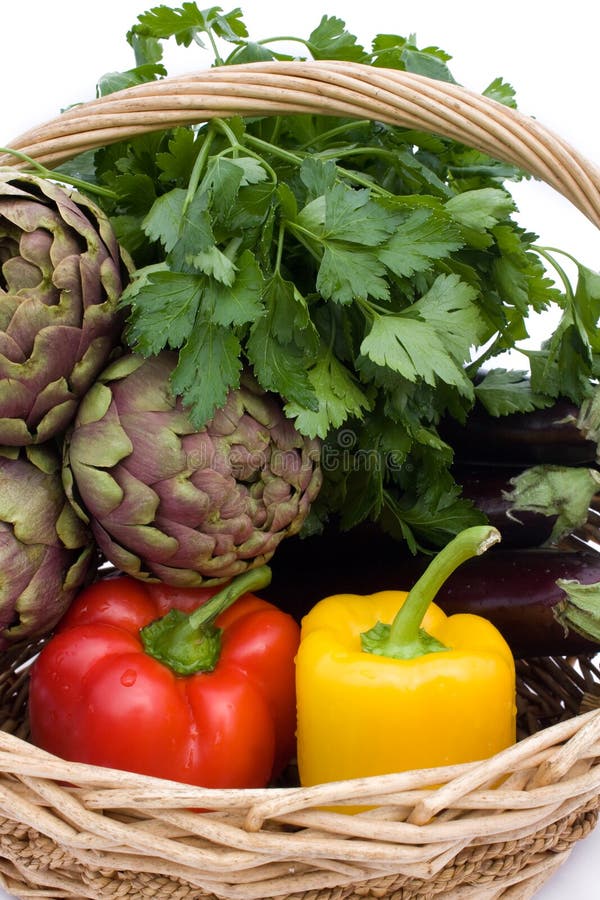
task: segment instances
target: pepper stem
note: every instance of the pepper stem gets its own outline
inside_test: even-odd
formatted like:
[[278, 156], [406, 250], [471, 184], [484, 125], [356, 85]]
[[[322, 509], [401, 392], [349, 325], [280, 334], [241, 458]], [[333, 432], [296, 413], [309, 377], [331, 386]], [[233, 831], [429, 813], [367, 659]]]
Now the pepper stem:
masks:
[[490, 526], [473, 526], [459, 533], [436, 555], [413, 587], [390, 625], [378, 623], [361, 637], [363, 651], [385, 656], [410, 659], [431, 652], [443, 651], [449, 649], [420, 627], [429, 606], [445, 581], [463, 562], [484, 552], [501, 538], [500, 531]]
[[187, 613], [174, 609], [140, 630], [140, 637], [146, 653], [168, 666], [178, 675], [190, 675], [199, 672], [210, 672], [216, 667], [220, 655], [221, 641], [221, 630], [214, 625], [216, 618], [244, 594], [261, 589], [269, 585], [272, 573], [268, 566], [260, 566], [237, 576], [210, 599], [191, 613]]

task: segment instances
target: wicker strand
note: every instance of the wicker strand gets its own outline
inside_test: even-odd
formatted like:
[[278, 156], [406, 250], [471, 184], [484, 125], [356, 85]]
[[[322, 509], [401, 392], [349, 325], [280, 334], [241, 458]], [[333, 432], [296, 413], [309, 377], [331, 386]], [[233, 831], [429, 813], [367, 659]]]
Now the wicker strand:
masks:
[[[534, 119], [455, 84], [436, 81], [411, 73], [375, 68], [358, 63], [321, 60], [309, 65], [299, 62], [256, 63], [212, 69], [185, 76], [175, 76], [129, 88], [74, 107], [48, 122], [12, 140], [11, 147], [49, 165], [55, 165], [81, 152], [133, 136], [181, 124], [196, 124], [217, 117], [306, 113], [366, 118], [447, 136], [516, 165], [552, 186], [600, 228], [600, 171], [554, 133]], [[1, 165], [22, 165], [21, 161], [6, 154], [0, 157]]]
[[[594, 662], [585, 660], [530, 660], [520, 667], [519, 692], [535, 701], [538, 686], [545, 694], [555, 678], [555, 722], [490, 760], [426, 771], [403, 773], [310, 788], [274, 788], [250, 791], [214, 791], [57, 759], [12, 734], [0, 733], [0, 812], [10, 824], [0, 836], [0, 856], [11, 863], [11, 885], [18, 876], [24, 885], [37, 885], [46, 897], [144, 897], [149, 884], [160, 885], [165, 897], [255, 900], [270, 897], [380, 897], [395, 896], [408, 900], [469, 890], [470, 881], [483, 891], [491, 883], [499, 896], [522, 880], [537, 883], [535, 874], [529, 877], [532, 835], [542, 835], [546, 843], [561, 833], [562, 848], [581, 834], [578, 816], [591, 828], [598, 808], [600, 789], [600, 708], [570, 718], [566, 712], [594, 689], [598, 670]], [[0, 679], [0, 704], [15, 722], [26, 712], [26, 651], [17, 647]], [[354, 817], [325, 811], [322, 805], [360, 802], [376, 806]], [[64, 877], [48, 865], [48, 872], [32, 871], [36, 860], [53, 860]], [[540, 722], [548, 723], [548, 704], [540, 702]], [[545, 842], [535, 850], [540, 857], [553, 852]], [[33, 850], [13, 850], [17, 837]], [[212, 808], [206, 815], [188, 812], [189, 808]], [[496, 862], [486, 862], [492, 849]]]
[[[210, 790], [58, 759], [29, 744], [27, 716], [28, 666], [40, 648], [40, 643], [3, 652], [0, 664], [0, 884], [21, 899], [145, 900], [378, 900], [527, 900], [566, 857], [574, 844], [595, 827], [600, 803], [600, 668], [591, 658], [517, 661], [519, 743], [490, 759], [475, 763], [302, 788], [295, 786], [242, 791]], [[197, 124], [229, 115], [321, 114], [379, 121], [449, 137], [513, 164], [548, 183], [600, 228], [600, 170], [539, 122], [458, 86], [407, 73], [336, 61], [259, 63], [215, 69], [140, 85], [73, 108], [15, 140], [11, 146], [52, 167], [86, 149], [179, 124]], [[25, 162], [5, 153], [0, 164], [22, 167]], [[599, 523], [591, 518], [584, 537], [593, 540]], [[364, 808], [350, 816], [339, 810], [345, 806]]]
[[[357, 898], [364, 900], [386, 897], [396, 900], [428, 900], [438, 895], [464, 897], [470, 895], [469, 885], [477, 884], [477, 898], [481, 897], [486, 885], [492, 883], [496, 892], [519, 881], [521, 874], [529, 872], [542, 862], [547, 866], [546, 854], [566, 854], [574, 842], [586, 836], [596, 824], [597, 812], [592, 808], [585, 808], [536, 833], [520, 844], [516, 842], [464, 850], [432, 880], [410, 879], [403, 875], [393, 875], [369, 879], [363, 885], [328, 888], [321, 879], [321, 888], [311, 888], [306, 880], [300, 891], [289, 893], [290, 879], [274, 879], [268, 895], [244, 890], [227, 894], [238, 900], [270, 896], [275, 900], [286, 898], [301, 900], [315, 896], [325, 900]], [[97, 899], [124, 897], [142, 898], [153, 897], [159, 900], [185, 900], [204, 897], [214, 900], [224, 894], [214, 894], [189, 884], [175, 875], [161, 875], [150, 868], [146, 872], [122, 871], [117, 879], [109, 861], [85, 852], [76, 857], [51, 842], [48, 838], [25, 829], [15, 830], [7, 819], [0, 826], [0, 833], [7, 838], [3, 843], [5, 857], [21, 875], [25, 873], [31, 882], [51, 889], [52, 893], [39, 892], [36, 896], [52, 898], [59, 896], [82, 897]], [[276, 894], [279, 882], [286, 888], [285, 894]], [[467, 886], [465, 893], [458, 890], [461, 885]], [[80, 894], [82, 883], [85, 892]]]

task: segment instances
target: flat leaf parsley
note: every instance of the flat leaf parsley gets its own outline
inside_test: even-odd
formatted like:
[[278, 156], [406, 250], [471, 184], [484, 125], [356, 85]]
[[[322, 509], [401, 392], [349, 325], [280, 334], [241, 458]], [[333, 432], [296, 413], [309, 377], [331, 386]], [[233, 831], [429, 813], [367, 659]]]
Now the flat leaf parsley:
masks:
[[[325, 483], [308, 528], [318, 529], [329, 516], [348, 528], [369, 517], [415, 547], [439, 545], [482, 516], [461, 495], [450, 473], [454, 452], [438, 435], [438, 425], [446, 415], [464, 422], [477, 399], [495, 416], [548, 405], [560, 395], [582, 404], [591, 394], [600, 370], [600, 277], [580, 265], [575, 289], [568, 282], [554, 252], [537, 247], [536, 238], [515, 222], [515, 204], [506, 183], [527, 177], [517, 169], [445, 137], [364, 120], [309, 114], [222, 118], [192, 127], [175, 127], [105, 147], [60, 167], [64, 176], [83, 172], [114, 224], [119, 239], [135, 261], [136, 272], [121, 301], [128, 317], [125, 340], [137, 352], [150, 356], [166, 348], [179, 354], [172, 387], [184, 400], [197, 427], [205, 425], [249, 366], [263, 387], [280, 395], [288, 415], [303, 433], [323, 438]], [[213, 66], [292, 58], [288, 46], [295, 44], [294, 58], [348, 60], [406, 70], [452, 82], [448, 54], [436, 47], [419, 47], [415, 36], [377, 35], [366, 49], [337, 17], [324, 16], [307, 38], [250, 39], [240, 10], [200, 9], [193, 1], [176, 8], [157, 6], [141, 14], [126, 36], [136, 59], [131, 69], [99, 78], [99, 94], [164, 77], [163, 46], [169, 39], [193, 52], [210, 53]], [[527, 338], [527, 315], [555, 305], [563, 312], [557, 331], [540, 350], [526, 352], [527, 376], [493, 369], [480, 377], [495, 356]], [[514, 108], [514, 89], [497, 77], [482, 93]], [[548, 262], [556, 268], [559, 285], [547, 274]]]

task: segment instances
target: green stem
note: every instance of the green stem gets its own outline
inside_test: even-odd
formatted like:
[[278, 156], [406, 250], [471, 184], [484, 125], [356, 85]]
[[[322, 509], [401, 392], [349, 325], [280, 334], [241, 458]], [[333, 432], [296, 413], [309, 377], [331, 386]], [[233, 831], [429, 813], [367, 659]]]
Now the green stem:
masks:
[[[290, 42], [299, 43], [310, 49], [310, 47], [307, 41], [299, 37], [282, 35], [255, 41], [254, 43], [258, 45], [265, 46], [271, 43], [280, 42]], [[239, 42], [235, 48], [225, 61], [226, 66], [234, 64], [238, 55], [243, 52], [247, 45], [245, 41], [243, 42]]]
[[319, 264], [322, 259], [322, 255], [315, 246], [315, 242], [320, 247], [322, 243], [312, 232], [295, 222], [287, 221], [285, 224], [287, 231], [292, 234], [298, 241], [311, 255]]
[[[246, 144], [252, 144], [263, 153], [269, 153], [297, 167], [299, 167], [308, 154], [299, 155], [283, 149], [274, 145], [269, 142], [248, 133], [245, 133], [244, 140]], [[394, 195], [367, 177], [355, 172], [336, 165], [337, 170], [340, 176], [356, 184], [369, 189], [374, 193], [382, 197], [393, 197]], [[318, 158], [320, 154], [310, 154]], [[359, 151], [364, 154], [364, 150]]]
[[394, 658], [411, 659], [429, 653], [449, 649], [422, 629], [421, 624], [428, 609], [442, 585], [460, 564], [475, 556], [480, 555], [501, 539], [499, 531], [491, 526], [484, 525], [467, 528], [454, 537], [434, 558], [413, 587], [390, 625], [379, 623], [372, 629], [361, 636], [363, 651]]
[[430, 604], [447, 578], [463, 563], [474, 556], [481, 554], [500, 539], [500, 534], [495, 528], [488, 526], [474, 526], [461, 532], [452, 540], [434, 557], [424, 573], [415, 584], [391, 625], [390, 638], [393, 642], [404, 643], [414, 639]]
[[354, 130], [358, 127], [372, 127], [372, 120], [354, 120], [331, 129], [329, 131], [323, 132], [313, 137], [310, 141], [300, 145], [299, 149], [303, 150], [307, 150], [324, 142], [328, 142], [333, 138], [345, 133], [349, 130]]
[[216, 118], [212, 120], [213, 126], [219, 128], [226, 137], [232, 148], [236, 149], [239, 147], [239, 143], [236, 134], [227, 122], [227, 121], [221, 118]]
[[[569, 278], [564, 270], [559, 264], [552, 254], [556, 252], [562, 252], [553, 248], [534, 245], [535, 251], [553, 267], [559, 276], [563, 284], [568, 301], [573, 302], [573, 289]], [[563, 252], [564, 256], [571, 260], [577, 266], [577, 260], [568, 253]]]
[[215, 136], [214, 123], [211, 123], [206, 133], [205, 139], [194, 163], [188, 184], [187, 192], [183, 209], [184, 215], [193, 199], [197, 189], [209, 155], [210, 148]]
[[233, 154], [235, 158], [242, 151], [246, 156], [257, 160], [269, 175], [274, 185], [276, 185], [278, 181], [277, 173], [263, 157], [239, 143], [234, 143], [220, 153], [219, 152], [218, 157], [224, 157]]
[[348, 170], [338, 165], [336, 166], [338, 173], [348, 180], [368, 189], [372, 193], [381, 197], [395, 198], [395, 195], [367, 177], [361, 175], [357, 172], [350, 170]]
[[293, 153], [246, 132], [244, 139], [245, 143], [253, 145], [264, 153], [269, 153], [293, 165], [298, 166], [302, 164], [304, 157]]
[[289, 35], [277, 35], [256, 41], [257, 44], [262, 45], [267, 45], [271, 43], [279, 42], [300, 43], [308, 49], [310, 49], [310, 43], [306, 40], [297, 36]]
[[214, 624], [216, 618], [244, 594], [265, 588], [271, 582], [271, 571], [267, 565], [240, 574], [205, 603], [189, 614], [175, 609], [141, 629], [140, 636], [146, 653], [168, 666], [179, 676], [212, 671], [218, 663], [221, 644], [221, 632]]
[[[206, 33], [210, 42], [214, 57], [214, 62], [215, 66], [220, 66], [224, 64], [224, 62], [219, 52], [217, 43], [215, 37], [211, 28], [207, 28]], [[203, 45], [201, 39], [196, 35], [193, 40], [203, 49]]]
[[0, 153], [5, 153], [25, 162], [29, 164], [36, 174], [46, 179], [49, 179], [75, 187], [87, 192], [113, 200], [117, 200], [117, 195], [111, 190], [59, 172], [51, 170], [44, 166], [35, 159], [20, 151], [9, 148], [0, 147]]
[[271, 571], [268, 566], [264, 565], [244, 572], [236, 577], [209, 600], [189, 615], [189, 623], [192, 628], [197, 628], [210, 624], [223, 612], [244, 594], [258, 590], [268, 586], [271, 581]]
[[510, 350], [523, 353], [523, 351], [516, 347], [513, 342], [507, 343], [505, 334], [499, 334], [495, 340], [477, 357], [471, 360], [465, 369], [467, 376], [471, 378], [480, 370], [484, 363], [493, 358], [500, 353]]
[[279, 225], [277, 244], [277, 250], [274, 270], [276, 274], [280, 274], [283, 255], [285, 234], [286, 231], [285, 224], [282, 220]]
[[27, 162], [38, 174], [48, 177], [52, 173], [35, 159], [20, 151], [4, 147], [0, 147], [0, 152], [13, 156], [17, 159]]
[[350, 158], [356, 156], [361, 156], [378, 157], [391, 161], [395, 161], [395, 155], [391, 151], [381, 148], [365, 145], [359, 147], [355, 146], [343, 148], [333, 148], [329, 150], [318, 151], [314, 153], [315, 157], [322, 160]]

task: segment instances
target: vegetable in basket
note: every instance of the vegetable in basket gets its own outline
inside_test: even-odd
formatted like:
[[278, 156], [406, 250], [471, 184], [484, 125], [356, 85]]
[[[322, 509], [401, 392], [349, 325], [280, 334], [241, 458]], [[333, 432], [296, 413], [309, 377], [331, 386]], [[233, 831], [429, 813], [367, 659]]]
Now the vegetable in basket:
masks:
[[62, 616], [77, 592], [92, 575], [96, 560], [91, 535], [71, 508], [62, 488], [60, 455], [49, 443], [25, 448], [0, 447], [0, 651], [20, 642], [32, 641], [50, 631]]
[[[169, 348], [178, 357], [171, 384], [199, 429], [238, 385], [241, 368], [248, 363], [262, 388], [282, 398], [286, 414], [304, 436], [322, 438], [327, 455], [324, 483], [303, 530], [313, 534], [335, 519], [346, 530], [370, 520], [412, 549], [441, 547], [458, 531], [485, 519], [461, 493], [452, 475], [453, 448], [440, 431], [440, 423], [449, 417], [462, 424], [478, 400], [496, 420], [513, 411], [545, 409], [561, 397], [579, 405], [594, 393], [600, 347], [596, 325], [600, 277], [578, 264], [576, 287], [567, 282], [559, 253], [540, 247], [536, 237], [517, 222], [509, 185], [526, 177], [518, 167], [444, 136], [371, 118], [327, 114], [327, 101], [317, 92], [323, 114], [248, 115], [162, 129], [129, 136], [57, 166], [56, 177], [85, 176], [138, 268], [123, 297], [128, 347], [147, 357]], [[215, 49], [216, 82], [232, 64], [255, 62], [277, 78], [277, 66], [293, 59], [276, 41], [249, 39], [241, 11], [200, 10], [193, 1], [176, 10], [156, 7], [140, 15], [126, 36], [135, 52], [135, 67], [99, 79], [99, 97], [133, 86], [142, 91], [164, 77], [163, 44], [173, 39], [194, 51], [199, 45]], [[374, 82], [396, 68], [453, 83], [448, 54], [436, 47], [419, 48], [412, 37], [376, 34], [370, 47], [363, 46], [338, 17], [324, 16], [306, 39], [298, 42], [299, 55], [336, 63], [321, 69], [332, 82], [345, 76], [333, 70], [346, 60], [372, 66]], [[539, 351], [523, 350], [524, 372], [492, 371], [479, 382], [478, 375], [497, 355], [525, 343], [532, 314], [557, 307], [560, 323]], [[516, 106], [514, 88], [496, 77], [481, 93], [503, 105]], [[547, 263], [559, 274], [556, 284], [548, 275]]]
[[[490, 552], [467, 561], [449, 576], [437, 593], [436, 602], [446, 614], [468, 613], [483, 616], [496, 626], [508, 643], [515, 658], [596, 654], [600, 648], [600, 552], [582, 546], [580, 550], [560, 550], [556, 548], [493, 548]], [[407, 560], [399, 571], [404, 571], [407, 585], [412, 585], [427, 566], [427, 557], [419, 556]], [[586, 599], [588, 604], [586, 621], [581, 605]]]
[[259, 787], [278, 775], [295, 751], [295, 714], [294, 659], [299, 640], [299, 629], [293, 618], [250, 592], [268, 584], [271, 570], [263, 566], [240, 575], [216, 594], [214, 588], [176, 588], [120, 576], [99, 580], [82, 591], [32, 667], [29, 706], [32, 742], [60, 757], [208, 787]]
[[116, 308], [128, 275], [124, 259], [108, 217], [84, 195], [68, 190], [46, 179], [8, 169], [0, 171], [0, 444], [19, 446], [43, 442], [60, 435], [73, 419], [80, 398], [104, 366], [121, 338], [123, 315]]
[[[108, 366], [81, 402], [72, 431], [66, 443], [64, 479], [75, 506], [90, 526], [100, 550], [118, 569], [133, 576], [189, 586], [221, 582], [268, 561], [283, 538], [299, 531], [321, 484], [318, 440], [303, 437], [284, 415], [280, 399], [263, 391], [250, 375], [244, 375], [240, 388], [231, 392], [205, 428], [197, 429], [179, 399], [174, 398], [170, 383], [176, 355], [166, 352], [146, 360], [130, 353]], [[198, 391], [203, 391], [203, 377], [199, 378]]]
[[[466, 464], [518, 467], [537, 465], [554, 465], [573, 466], [590, 465], [598, 462], [598, 425], [590, 421], [590, 409], [587, 403], [580, 407], [561, 398], [546, 408], [512, 412], [501, 416], [492, 416], [481, 402], [476, 403], [463, 424], [447, 417], [439, 428], [443, 436], [454, 448], [456, 460]], [[526, 382], [522, 388], [529, 389]]]
[[367, 596], [342, 594], [324, 598], [304, 617], [296, 666], [298, 766], [301, 782], [305, 785], [485, 759], [515, 742], [516, 736], [515, 666], [509, 646], [494, 626], [483, 617], [465, 614], [447, 617], [432, 600], [443, 581], [462, 562], [486, 550], [500, 538], [498, 531], [487, 526], [475, 526], [460, 533], [442, 549], [410, 592], [386, 591]]

